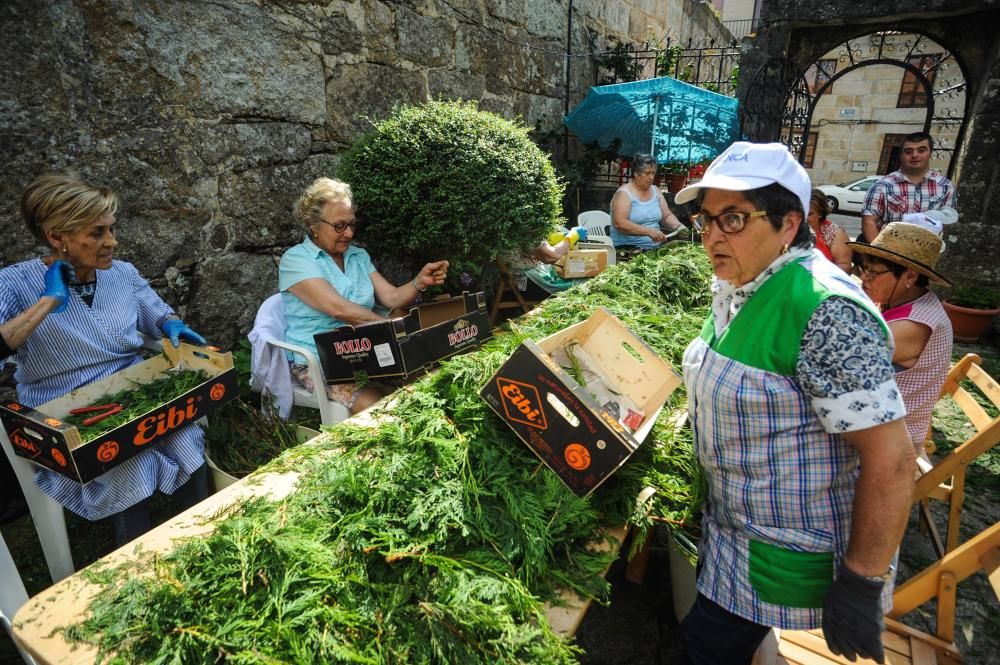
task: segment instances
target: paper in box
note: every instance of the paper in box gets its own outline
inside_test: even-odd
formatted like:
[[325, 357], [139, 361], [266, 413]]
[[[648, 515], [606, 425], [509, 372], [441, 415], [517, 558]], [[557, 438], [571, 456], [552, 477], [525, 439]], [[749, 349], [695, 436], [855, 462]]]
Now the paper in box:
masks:
[[390, 379], [403, 378], [423, 370], [429, 364], [475, 347], [492, 336], [483, 292], [467, 293], [460, 296], [411, 308], [407, 314], [383, 321], [354, 326], [346, 326], [314, 336], [326, 384], [356, 383], [361, 373], [372, 379]]
[[596, 276], [605, 270], [608, 264], [608, 252], [603, 249], [582, 249], [568, 251], [556, 264], [556, 272], [565, 279]]
[[[134, 365], [34, 408], [15, 402], [0, 404], [0, 417], [16, 454], [78, 482], [84, 484], [134, 456], [173, 432], [211, 413], [239, 394], [231, 355], [181, 343], [179, 350], [164, 342], [164, 353]], [[161, 377], [165, 372], [178, 365], [194, 370], [203, 370], [210, 376], [206, 381], [142, 415], [88, 442], [83, 442], [76, 427], [62, 422], [72, 409], [90, 405], [100, 398]]]
[[[647, 437], [666, 400], [681, 382], [680, 376], [642, 341], [604, 308], [598, 308], [590, 318], [536, 342], [525, 340], [480, 391], [482, 397], [528, 447], [579, 496], [586, 496], [622, 466]], [[566, 371], [555, 362], [550, 355], [574, 341], [594, 359], [607, 379], [640, 408], [645, 417], [634, 433], [619, 422], [619, 414], [613, 414], [603, 407]]]

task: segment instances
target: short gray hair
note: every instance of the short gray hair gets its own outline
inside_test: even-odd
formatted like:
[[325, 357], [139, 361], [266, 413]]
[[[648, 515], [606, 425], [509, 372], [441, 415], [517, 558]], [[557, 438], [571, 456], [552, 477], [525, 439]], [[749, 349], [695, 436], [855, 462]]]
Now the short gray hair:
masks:
[[657, 163], [654, 157], [648, 153], [636, 153], [632, 159], [632, 171], [633, 175], [643, 172], [651, 168], [655, 170], [657, 166]]

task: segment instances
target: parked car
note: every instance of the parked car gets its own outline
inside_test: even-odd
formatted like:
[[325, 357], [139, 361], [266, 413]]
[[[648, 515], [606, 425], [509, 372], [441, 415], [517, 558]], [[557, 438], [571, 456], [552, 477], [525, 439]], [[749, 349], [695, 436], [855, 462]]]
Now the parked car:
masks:
[[862, 208], [867, 191], [883, 176], [869, 175], [858, 179], [837, 185], [823, 185], [818, 187], [825, 195], [832, 212], [851, 212], [860, 213]]

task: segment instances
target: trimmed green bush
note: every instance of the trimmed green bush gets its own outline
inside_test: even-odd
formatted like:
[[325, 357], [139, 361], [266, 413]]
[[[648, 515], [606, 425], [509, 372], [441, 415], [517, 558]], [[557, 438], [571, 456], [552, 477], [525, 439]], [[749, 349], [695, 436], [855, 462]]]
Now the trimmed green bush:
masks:
[[431, 102], [418, 106], [403, 106], [356, 141], [342, 162], [337, 175], [351, 185], [359, 218], [363, 221], [358, 238], [375, 259], [390, 258], [416, 268], [429, 260], [446, 259], [456, 263], [482, 265], [496, 256], [537, 246], [560, 219], [562, 187], [547, 156], [529, 139], [527, 128], [477, 108], [474, 102]]

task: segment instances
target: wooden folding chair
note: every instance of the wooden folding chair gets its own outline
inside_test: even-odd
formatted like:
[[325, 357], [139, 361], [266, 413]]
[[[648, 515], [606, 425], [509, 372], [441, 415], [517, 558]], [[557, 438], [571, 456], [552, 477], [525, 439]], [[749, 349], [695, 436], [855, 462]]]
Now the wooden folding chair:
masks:
[[537, 300], [527, 300], [518, 287], [516, 277], [502, 258], [497, 258], [495, 261], [499, 274], [497, 285], [494, 294], [490, 314], [490, 321], [491, 327], [496, 325], [496, 321], [499, 310], [519, 307], [525, 314], [541, 302]]
[[[886, 663], [893, 665], [954, 665], [963, 661], [953, 640], [957, 584], [980, 570], [985, 571], [1000, 601], [1000, 521], [936, 561], [896, 589], [893, 599], [893, 609], [885, 620], [887, 629], [883, 636]], [[754, 665], [828, 665], [849, 663], [845, 658], [834, 655], [828, 650], [821, 630], [800, 631], [774, 630], [755, 657]], [[900, 623], [897, 618], [933, 599], [937, 600], [937, 611], [935, 635], [928, 634]], [[873, 660], [859, 658], [858, 663], [873, 664]]]
[[[974, 460], [1000, 442], [1000, 417], [992, 418], [967, 390], [960, 385], [968, 378], [987, 398], [1000, 411], [1000, 384], [980, 367], [981, 358], [974, 354], [967, 354], [952, 367], [943, 385], [941, 397], [951, 396], [976, 430], [975, 434], [932, 465], [922, 460], [918, 461], [922, 474], [915, 483], [914, 500], [920, 502], [921, 518], [927, 526], [933, 543], [939, 557], [955, 549], [958, 544], [961, 513], [965, 492], [965, 476], [967, 468]], [[949, 505], [946, 538], [942, 541], [929, 510], [929, 499], [945, 501]]]

